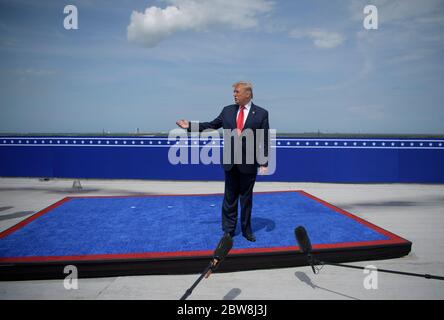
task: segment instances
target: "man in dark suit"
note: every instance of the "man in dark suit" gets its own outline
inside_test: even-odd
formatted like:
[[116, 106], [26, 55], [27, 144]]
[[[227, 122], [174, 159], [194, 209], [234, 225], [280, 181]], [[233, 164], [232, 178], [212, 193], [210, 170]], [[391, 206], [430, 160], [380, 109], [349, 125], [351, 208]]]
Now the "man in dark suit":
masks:
[[[268, 111], [252, 103], [253, 94], [252, 85], [243, 81], [233, 84], [233, 93], [235, 104], [224, 107], [219, 116], [211, 122], [205, 122], [194, 125], [187, 120], [177, 120], [177, 125], [190, 131], [195, 127], [199, 132], [209, 129], [216, 130], [220, 128], [224, 128], [224, 149], [223, 166], [225, 174], [225, 189], [222, 210], [222, 228], [224, 232], [233, 236], [236, 228], [238, 213], [238, 200], [240, 200], [241, 212], [241, 227], [243, 236], [248, 240], [254, 242], [256, 240], [251, 227], [251, 216], [253, 200], [253, 189], [259, 169], [259, 174], [266, 174], [269, 143], [269, 124]], [[262, 150], [262, 153], [258, 152], [258, 148]]]

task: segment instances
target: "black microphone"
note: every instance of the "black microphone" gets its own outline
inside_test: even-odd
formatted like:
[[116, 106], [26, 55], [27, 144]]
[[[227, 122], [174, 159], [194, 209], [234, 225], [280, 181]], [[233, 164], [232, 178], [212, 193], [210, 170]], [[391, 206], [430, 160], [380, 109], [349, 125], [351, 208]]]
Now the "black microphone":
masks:
[[[312, 247], [310, 239], [304, 227], [298, 226], [295, 230], [295, 234], [297, 242], [303, 254], [307, 254], [307, 259], [314, 273], [317, 274], [314, 264], [327, 265], [357, 269], [366, 270], [366, 268], [364, 267], [342, 264], [338, 263], [326, 262], [314, 259], [311, 253], [312, 251]], [[428, 279], [444, 280], [443, 276], [432, 275], [428, 274], [422, 274], [383, 269], [377, 269], [377, 271], [381, 272], [411, 276], [422, 277]]]
[[316, 274], [316, 269], [315, 271], [314, 265], [313, 258], [311, 254], [312, 250], [312, 246], [306, 230], [303, 226], [298, 226], [295, 230], [295, 236], [298, 244], [303, 254], [306, 254], [308, 262], [311, 267], [313, 272]]
[[233, 241], [231, 236], [227, 233], [220, 239], [220, 240], [213, 254], [213, 257], [212, 266], [210, 270], [206, 276], [207, 279], [211, 272], [215, 271], [220, 264], [225, 258], [227, 256], [233, 245]]
[[217, 259], [221, 261], [226, 257], [228, 253], [231, 249], [233, 245], [233, 241], [231, 236], [227, 233], [221, 238], [221, 239], [218, 244], [218, 245], [215, 250], [213, 256], [214, 259]]
[[184, 294], [179, 300], [185, 300], [191, 294], [194, 289], [203, 278], [208, 278], [213, 271], [215, 271], [220, 264], [226, 257], [231, 249], [233, 245], [233, 241], [231, 236], [227, 232], [220, 240], [213, 254], [212, 260], [206, 268], [195, 282]]

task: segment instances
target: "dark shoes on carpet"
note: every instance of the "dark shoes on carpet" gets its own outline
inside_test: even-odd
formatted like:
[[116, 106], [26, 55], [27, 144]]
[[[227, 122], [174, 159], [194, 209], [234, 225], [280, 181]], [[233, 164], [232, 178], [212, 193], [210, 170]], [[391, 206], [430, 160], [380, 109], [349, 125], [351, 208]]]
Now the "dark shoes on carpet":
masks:
[[[256, 240], [255, 236], [251, 233], [247, 233], [249, 234], [243, 234], [243, 238], [244, 236], [248, 241], [253, 242], [257, 241]], [[232, 238], [236, 235], [235, 234], [234, 232], [225, 232], [225, 234], [229, 234]]]
[[243, 234], [243, 235], [247, 240], [251, 242], [255, 242], [256, 240], [255, 236], [254, 235], [250, 233], [251, 234]]

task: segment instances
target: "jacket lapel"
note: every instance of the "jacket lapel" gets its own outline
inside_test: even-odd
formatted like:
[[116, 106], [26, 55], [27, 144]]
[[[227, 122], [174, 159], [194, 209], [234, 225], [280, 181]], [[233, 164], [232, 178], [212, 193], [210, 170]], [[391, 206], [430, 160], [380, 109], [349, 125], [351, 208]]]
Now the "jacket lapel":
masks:
[[244, 125], [244, 128], [251, 128], [252, 126], [253, 120], [255, 116], [256, 111], [256, 107], [252, 102], [251, 107]]
[[233, 113], [230, 118], [231, 118], [232, 122], [231, 120], [231, 128], [229, 129], [236, 129], [237, 127], [237, 113], [239, 109], [239, 106], [237, 105], [233, 105], [236, 107], [232, 108], [233, 112], [232, 110]]

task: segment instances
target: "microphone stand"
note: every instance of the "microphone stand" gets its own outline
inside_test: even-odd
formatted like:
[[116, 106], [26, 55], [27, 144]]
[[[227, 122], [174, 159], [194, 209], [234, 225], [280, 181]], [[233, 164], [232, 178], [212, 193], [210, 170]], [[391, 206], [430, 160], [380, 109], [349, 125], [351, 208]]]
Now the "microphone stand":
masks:
[[[336, 263], [332, 263], [328, 262], [320, 261], [316, 259], [309, 255], [308, 260], [309, 258], [309, 263], [312, 268], [313, 271], [316, 275], [314, 264], [327, 265], [342, 267], [358, 269], [365, 270], [369, 270], [369, 268], [351, 265]], [[423, 277], [421, 278], [440, 280], [444, 280], [444, 277], [440, 276], [433, 275], [427, 274], [422, 274], [406, 272], [397, 271], [393, 270], [381, 269], [375, 269], [379, 272], [382, 272], [403, 275], [410, 276]]]
[[214, 258], [205, 269], [199, 277], [189, 289], [187, 289], [183, 296], [179, 299], [182, 300], [186, 300], [191, 294], [194, 289], [203, 278], [208, 278], [210, 274], [214, 271], [218, 265], [220, 261], [219, 259], [215, 258]]
[[[337, 263], [326, 262], [318, 260], [313, 256], [312, 248], [310, 239], [308, 236], [307, 232], [303, 226], [298, 226], [295, 231], [296, 240], [300, 248], [302, 253], [306, 255], [307, 262], [311, 267], [314, 274], [318, 274], [320, 269], [316, 269], [315, 265], [329, 265], [341, 267], [351, 268], [364, 270], [368, 270], [368, 268], [357, 266], [343, 264]], [[444, 277], [435, 275], [414, 273], [383, 269], [375, 269], [378, 271], [388, 273], [410, 276], [423, 277], [421, 278], [440, 280], [444, 280]]]

